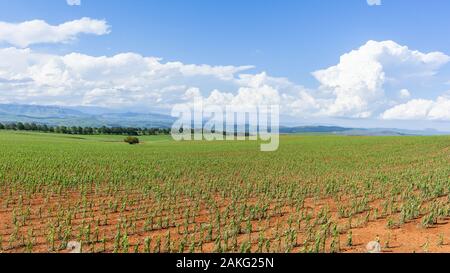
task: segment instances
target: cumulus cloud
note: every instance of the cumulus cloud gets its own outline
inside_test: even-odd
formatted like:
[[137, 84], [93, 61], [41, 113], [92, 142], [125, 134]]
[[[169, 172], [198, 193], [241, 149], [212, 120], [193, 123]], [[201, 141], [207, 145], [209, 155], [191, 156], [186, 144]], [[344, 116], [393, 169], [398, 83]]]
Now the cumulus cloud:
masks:
[[409, 90], [406, 89], [402, 89], [401, 91], [400, 89], [399, 96], [402, 99], [406, 99], [410, 98], [411, 94], [410, 94]]
[[411, 100], [407, 103], [398, 105], [386, 111], [381, 115], [382, 119], [389, 120], [433, 120], [450, 121], [450, 98], [445, 96], [440, 96], [434, 102], [433, 100], [417, 99]]
[[81, 4], [81, 0], [66, 0], [67, 4], [71, 6], [80, 6]]
[[216, 89], [212, 91], [209, 95], [203, 97], [206, 105], [230, 105], [236, 107], [247, 107], [265, 105], [280, 105], [282, 113], [303, 118], [315, 116], [320, 106], [320, 101], [313, 96], [314, 91], [305, 88], [292, 82], [285, 78], [273, 77], [264, 72], [256, 74], [241, 74], [237, 80], [238, 86], [236, 92], [223, 92]]
[[40, 53], [28, 48], [0, 48], [0, 103], [79, 105], [148, 110], [156, 108], [169, 110], [174, 104], [187, 103], [195, 97], [203, 97], [207, 104], [216, 105], [252, 106], [259, 105], [280, 104], [282, 114], [303, 118], [328, 117], [398, 119], [422, 119], [443, 120], [450, 119], [450, 101], [447, 96], [442, 95], [435, 100], [420, 99], [420, 94], [409, 91], [419, 89], [416, 85], [413, 90], [407, 85], [412, 83], [432, 81], [443, 65], [450, 61], [450, 57], [440, 52], [423, 53], [398, 44], [392, 41], [370, 41], [359, 48], [341, 56], [340, 61], [335, 65], [313, 73], [319, 84], [317, 88], [306, 88], [285, 78], [273, 77], [265, 73], [249, 73], [253, 66], [219, 66], [191, 64], [185, 64], [181, 62], [167, 62], [155, 57], [147, 57], [134, 53], [124, 53], [111, 56], [93, 56], [77, 53], [62, 55]]
[[179, 101], [180, 95], [188, 89], [194, 87], [204, 90], [211, 90], [219, 86], [237, 88], [243, 86], [237, 74], [253, 67], [249, 66], [227, 66], [187, 65], [180, 62], [169, 62], [163, 63], [161, 59], [153, 57], [146, 57], [133, 53], [124, 53], [109, 57], [105, 56], [97, 57], [76, 53], [61, 56], [57, 55], [38, 53], [30, 49], [5, 48], [0, 50], [0, 97], [5, 101], [24, 103], [46, 104], [50, 102], [62, 102], [66, 105], [91, 105], [113, 107], [122, 107], [138, 105], [169, 105]]
[[358, 49], [343, 55], [337, 65], [313, 73], [314, 77], [321, 83], [320, 89], [329, 99], [321, 109], [321, 113], [326, 116], [337, 116], [363, 118], [371, 117], [384, 106], [390, 95], [386, 89], [386, 85], [393, 84], [400, 85], [408, 82], [412, 79], [422, 81], [432, 77], [442, 66], [450, 61], [450, 57], [440, 52], [423, 53], [398, 44], [392, 41], [370, 41]]
[[[248, 85], [239, 87], [236, 94], [228, 92], [221, 92], [218, 90], [214, 90], [205, 100], [205, 104], [218, 105], [223, 105], [242, 106], [244, 107], [251, 106], [281, 104], [279, 91], [274, 87], [264, 83], [261, 84], [257, 86], [253, 85]], [[258, 78], [266, 73], [254, 75], [254, 77]]]
[[51, 25], [42, 20], [35, 20], [16, 23], [0, 22], [0, 43], [6, 43], [17, 47], [24, 48], [34, 44], [51, 43], [65, 43], [74, 40], [78, 35], [83, 34], [104, 35], [110, 33], [110, 28], [105, 20], [97, 20], [85, 17], [78, 20], [71, 21], [58, 25]]
[[367, 0], [367, 4], [371, 6], [378, 6], [382, 4], [381, 1], [382, 0]]
[[419, 99], [415, 99], [408, 102], [404, 104], [398, 105], [386, 111], [382, 115], [383, 119], [391, 120], [396, 119], [400, 120], [413, 119], [423, 119], [427, 117], [430, 111], [433, 106], [434, 102], [430, 100]]
[[[264, 104], [280, 104], [282, 113], [301, 118], [321, 118], [328, 117], [361, 118], [402, 119], [425, 119], [442, 120], [447, 118], [450, 109], [449, 100], [443, 96], [434, 101], [417, 99], [404, 103], [413, 96], [408, 88], [397, 88], [413, 83], [423, 83], [429, 81], [434, 81], [434, 77], [444, 65], [450, 62], [450, 57], [440, 52], [423, 53], [398, 44], [392, 41], [370, 41], [359, 48], [341, 56], [339, 64], [313, 73], [320, 85], [318, 89], [308, 89], [291, 82], [285, 78], [274, 78], [265, 73], [253, 74], [239, 74], [233, 81], [238, 85], [232, 92], [216, 89], [208, 94], [202, 94], [199, 89], [190, 89], [185, 92], [184, 98], [190, 101], [193, 97], [202, 96], [207, 104], [218, 105], [250, 106]], [[221, 78], [227, 81], [227, 76]], [[229, 74], [229, 79], [234, 76]]]
[[250, 106], [280, 104], [284, 106], [283, 111], [305, 115], [310, 113], [318, 105], [308, 91], [284, 78], [274, 78], [263, 72], [254, 74], [245, 73], [253, 66], [218, 66], [187, 64], [179, 62], [163, 62], [160, 58], [142, 56], [134, 53], [125, 53], [112, 56], [102, 56], [96, 57], [78, 53], [64, 55], [42, 54], [29, 49], [5, 48], [0, 50], [0, 101], [13, 103], [100, 106], [112, 108], [150, 110], [155, 108], [162, 109], [169, 109], [174, 105], [180, 103], [189, 103], [195, 97], [202, 96], [207, 104], [214, 105]]

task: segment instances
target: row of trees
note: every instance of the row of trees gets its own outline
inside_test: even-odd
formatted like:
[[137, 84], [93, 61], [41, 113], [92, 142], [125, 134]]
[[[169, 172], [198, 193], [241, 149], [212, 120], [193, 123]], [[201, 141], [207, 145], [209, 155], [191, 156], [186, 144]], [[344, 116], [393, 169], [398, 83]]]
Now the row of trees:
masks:
[[30, 123], [14, 122], [8, 123], [0, 123], [0, 130], [32, 131], [40, 132], [53, 133], [67, 134], [80, 135], [98, 135], [102, 134], [113, 135], [130, 135], [134, 136], [145, 135], [166, 135], [170, 134], [170, 129], [150, 128], [117, 127], [107, 127], [105, 126], [97, 128], [95, 127], [86, 127], [74, 126], [70, 127], [66, 126], [50, 126], [43, 124]]

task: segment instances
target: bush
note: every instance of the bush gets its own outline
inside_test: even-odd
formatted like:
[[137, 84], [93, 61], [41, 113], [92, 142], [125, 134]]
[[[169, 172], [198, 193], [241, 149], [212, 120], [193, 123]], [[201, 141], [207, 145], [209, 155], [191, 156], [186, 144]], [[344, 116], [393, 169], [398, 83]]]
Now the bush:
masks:
[[140, 143], [138, 138], [136, 137], [128, 136], [128, 137], [124, 139], [124, 143], [125, 142], [131, 145], [138, 144]]

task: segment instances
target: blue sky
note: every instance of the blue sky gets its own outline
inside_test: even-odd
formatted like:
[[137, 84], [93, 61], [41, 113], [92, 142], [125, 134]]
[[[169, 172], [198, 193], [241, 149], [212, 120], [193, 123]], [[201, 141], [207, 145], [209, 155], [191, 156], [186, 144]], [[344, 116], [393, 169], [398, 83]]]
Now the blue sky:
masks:
[[79, 7], [68, 6], [64, 0], [41, 0], [37, 1], [21, 0], [10, 1], [0, 0], [0, 17], [2, 21], [19, 22], [34, 19], [42, 19], [52, 24], [57, 24], [82, 17], [105, 19], [112, 27], [112, 34], [101, 37], [85, 37], [70, 45], [53, 47], [63, 52], [75, 51], [95, 55], [113, 54], [130, 51], [149, 56], [158, 56], [167, 60], [220, 65], [252, 65], [273, 75], [314, 84], [314, 79], [310, 76], [310, 72], [335, 64], [343, 53], [350, 51], [370, 40], [394, 40], [399, 43], [423, 51], [437, 51], [450, 52], [450, 19], [448, 15], [450, 8], [450, 1], [392, 0], [385, 0], [381, 6], [370, 6], [363, 0], [293, 0], [283, 1], [253, 0], [243, 1], [237, 0], [217, 1], [197, 0], [193, 1], [179, 0], [162, 1], [148, 0], [134, 0], [130, 3], [119, 0], [83, 0]]
[[[134, 98], [151, 98], [161, 102], [161, 109], [177, 102], [177, 98], [197, 90], [207, 99], [216, 88], [222, 94], [239, 94], [242, 90], [270, 96], [273, 88], [281, 96], [286, 94], [288, 101], [306, 100], [304, 96], [297, 94], [303, 89], [316, 101], [310, 105], [292, 109], [290, 113], [310, 112], [313, 121], [363, 124], [369, 121], [377, 125], [406, 123], [420, 120], [430, 126], [439, 121], [436, 127], [443, 128], [443, 121], [450, 120], [446, 107], [450, 105], [446, 101], [450, 71], [446, 58], [450, 53], [450, 16], [450, 2], [445, 0], [424, 1], [420, 0], [383, 0], [380, 6], [369, 6], [365, 0], [348, 0], [236, 1], [177, 0], [165, 1], [141, 0], [128, 1], [114, 0], [81, 0], [80, 6], [69, 6], [65, 0], [15, 1], [0, 0], [0, 22], [15, 24], [40, 19], [53, 26], [87, 17], [93, 20], [103, 20], [109, 27], [108, 33], [96, 34], [76, 34], [68, 41], [63, 39], [58, 42], [32, 42], [24, 47], [2, 38], [0, 29], [0, 48], [14, 47], [18, 49], [29, 48], [33, 54], [48, 54], [58, 56], [65, 56], [75, 52], [91, 57], [110, 56], [130, 52], [146, 57], [158, 57], [160, 63], [175, 62], [213, 67], [232, 66], [236, 68], [250, 64], [253, 68], [244, 70], [236, 69], [233, 80], [218, 79], [215, 73], [189, 72], [189, 76], [166, 76], [175, 78], [167, 83], [145, 83], [146, 91], [159, 89], [159, 93], [140, 95]], [[373, 58], [382, 65], [387, 78], [368, 91], [363, 90], [344, 98], [346, 90], [338, 90], [343, 83], [330, 78], [331, 72], [319, 78], [312, 73], [339, 65], [341, 55], [358, 49], [372, 40], [377, 42], [392, 41], [396, 44], [375, 44], [369, 51], [385, 50], [396, 52], [402, 47], [409, 47], [405, 54], [411, 54], [411, 63], [405, 62], [403, 54], [382, 56], [377, 55]], [[97, 99], [86, 99], [86, 94], [71, 94], [67, 87], [54, 86], [43, 91], [42, 98], [55, 104], [80, 104], [106, 106]], [[88, 96], [108, 96], [108, 90], [112, 90], [118, 101], [127, 101], [119, 93], [130, 86], [121, 82], [113, 86], [92, 92]], [[413, 52], [417, 50], [422, 54], [437, 52], [444, 54], [425, 66], [415, 68], [411, 72], [407, 67], [430, 59], [426, 57], [416, 57]], [[263, 72], [265, 76], [256, 85], [238, 79], [241, 73], [256, 76]], [[38, 98], [19, 90], [19, 95], [30, 95], [28, 100], [13, 100], [9, 97], [4, 97], [3, 102], [42, 103]], [[176, 87], [187, 89], [181, 93], [161, 95], [161, 89]], [[342, 105], [342, 101], [360, 98], [362, 105]], [[342, 74], [346, 77], [362, 77], [346, 69]], [[374, 79], [366, 72], [364, 84]], [[279, 78], [288, 79], [290, 86], [280, 83]], [[121, 108], [134, 107], [128, 100]], [[334, 99], [342, 97], [339, 107]], [[62, 96], [55, 96], [55, 90], [60, 90]], [[424, 78], [424, 74], [433, 74], [431, 78]], [[362, 52], [358, 60], [365, 59]], [[8, 65], [4, 59], [2, 68]], [[373, 110], [372, 105], [381, 105]], [[130, 89], [137, 88], [134, 84]], [[402, 100], [397, 98], [404, 95]]]

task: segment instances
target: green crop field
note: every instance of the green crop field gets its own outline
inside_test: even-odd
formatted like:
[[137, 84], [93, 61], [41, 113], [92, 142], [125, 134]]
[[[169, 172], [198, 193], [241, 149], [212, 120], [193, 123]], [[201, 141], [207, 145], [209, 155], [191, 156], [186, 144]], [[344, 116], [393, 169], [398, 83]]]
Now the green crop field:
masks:
[[123, 142], [124, 136], [86, 136], [2, 131], [0, 135], [0, 252], [57, 252], [65, 250], [69, 241], [82, 242], [82, 252], [359, 252], [368, 241], [379, 240], [385, 248], [394, 252], [449, 251], [450, 229], [450, 137], [362, 137], [281, 135], [279, 151], [271, 153], [260, 152], [259, 142], [175, 142], [168, 136], [140, 136], [141, 145], [129, 145]]

